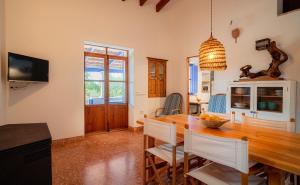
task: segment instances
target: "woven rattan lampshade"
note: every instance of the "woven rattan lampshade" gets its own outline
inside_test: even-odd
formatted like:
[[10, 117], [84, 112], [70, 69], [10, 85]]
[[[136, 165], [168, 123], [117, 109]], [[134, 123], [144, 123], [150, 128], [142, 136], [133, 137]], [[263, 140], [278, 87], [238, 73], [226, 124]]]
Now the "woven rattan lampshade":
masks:
[[211, 35], [209, 39], [201, 44], [201, 46], [199, 50], [199, 65], [201, 70], [215, 71], [220, 70], [226, 70], [227, 67], [226, 62], [225, 49], [222, 43], [216, 39], [212, 36], [212, 0], [211, 1]]
[[227, 67], [226, 62], [225, 49], [222, 43], [220, 42], [216, 39], [211, 36], [208, 40], [201, 44], [201, 46], [199, 50], [200, 64], [200, 69], [203, 70], [213, 71], [220, 70], [226, 70]]

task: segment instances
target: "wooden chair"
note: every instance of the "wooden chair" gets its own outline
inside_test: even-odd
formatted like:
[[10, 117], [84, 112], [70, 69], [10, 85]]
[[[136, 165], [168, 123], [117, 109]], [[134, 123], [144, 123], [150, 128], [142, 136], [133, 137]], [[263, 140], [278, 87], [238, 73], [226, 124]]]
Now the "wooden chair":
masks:
[[[194, 132], [188, 128], [188, 125], [186, 125], [184, 136], [184, 143], [185, 141], [184, 150], [184, 171], [185, 175], [184, 184], [186, 185], [189, 179], [192, 185], [196, 183], [195, 182], [194, 178], [208, 185], [222, 185], [239, 184], [246, 185], [250, 184], [252, 185], [256, 184], [258, 185], [264, 182], [263, 178], [255, 176], [250, 176], [248, 162], [248, 141], [246, 137], [240, 139], [224, 138], [219, 137], [210, 135], [206, 135]], [[214, 162], [194, 170], [189, 171], [188, 168], [187, 157], [190, 153], [207, 159]]]
[[[177, 165], [183, 160], [184, 154], [183, 150], [183, 146], [177, 146], [176, 133], [176, 123], [170, 123], [162, 122], [145, 117], [144, 126], [144, 185], [153, 180], [156, 180], [160, 185], [164, 184], [161, 178], [161, 173], [166, 172], [171, 166], [172, 170], [172, 185], [176, 185], [176, 175]], [[145, 145], [147, 145], [148, 137], [151, 137], [167, 143], [156, 147], [149, 148]], [[155, 157], [157, 157], [164, 161], [168, 162], [168, 166], [165, 166], [158, 169], [155, 163]], [[147, 169], [152, 169], [154, 171], [154, 175], [148, 179], [146, 177]], [[151, 168], [148, 167], [148, 162], [151, 167]]]
[[209, 100], [208, 105], [208, 112], [222, 113], [225, 114], [226, 112], [226, 94], [215, 94], [217, 95], [212, 95]]
[[164, 106], [165, 107], [156, 109], [155, 114], [156, 117], [164, 116], [168, 115], [181, 114], [182, 112], [183, 98], [181, 94], [179, 93], [170, 93], [172, 94], [168, 95], [164, 104]]
[[267, 128], [284, 131], [291, 132], [295, 132], [295, 126], [296, 121], [293, 119], [292, 119], [289, 121], [277, 121], [267, 120], [255, 118], [250, 117], [245, 115], [245, 113], [242, 113], [242, 122], [250, 125], [258, 127]]
[[[296, 123], [295, 119], [291, 119], [290, 121], [278, 121], [266, 120], [262, 119], [254, 118], [248, 116], [247, 117], [245, 113], [242, 113], [242, 122], [253, 126], [259, 127], [266, 128], [283, 131], [290, 132], [295, 132], [296, 127]], [[293, 176], [294, 185], [295, 184], [297, 184], [297, 175], [293, 174], [288, 174], [289, 177]]]

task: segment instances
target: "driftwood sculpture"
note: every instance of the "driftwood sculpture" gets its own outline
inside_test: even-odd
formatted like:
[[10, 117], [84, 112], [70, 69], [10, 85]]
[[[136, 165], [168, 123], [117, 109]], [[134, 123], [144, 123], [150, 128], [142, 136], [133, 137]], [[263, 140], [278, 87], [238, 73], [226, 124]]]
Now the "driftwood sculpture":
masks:
[[279, 66], [288, 60], [288, 55], [284, 52], [278, 48], [277, 49], [276, 43], [277, 42], [273, 41], [267, 47], [267, 49], [270, 54], [272, 58], [272, 62], [269, 67], [268, 70], [263, 70], [256, 73], [251, 73], [250, 70], [252, 67], [251, 65], [247, 65], [241, 68], [242, 73], [240, 76], [240, 78], [245, 77], [251, 78], [251, 79], [259, 77], [266, 76], [273, 78], [277, 78], [281, 76], [281, 73], [279, 69]]

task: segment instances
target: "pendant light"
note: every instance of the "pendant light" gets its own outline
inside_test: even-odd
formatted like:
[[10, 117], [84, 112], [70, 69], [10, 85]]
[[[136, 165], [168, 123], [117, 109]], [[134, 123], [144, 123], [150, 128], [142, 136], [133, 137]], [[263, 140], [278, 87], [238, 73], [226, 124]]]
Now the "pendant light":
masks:
[[211, 35], [209, 39], [201, 44], [201, 46], [199, 50], [199, 65], [201, 70], [212, 71], [226, 70], [227, 67], [226, 62], [225, 49], [222, 43], [215, 38], [213, 37], [212, 32], [212, 0], [211, 1]]

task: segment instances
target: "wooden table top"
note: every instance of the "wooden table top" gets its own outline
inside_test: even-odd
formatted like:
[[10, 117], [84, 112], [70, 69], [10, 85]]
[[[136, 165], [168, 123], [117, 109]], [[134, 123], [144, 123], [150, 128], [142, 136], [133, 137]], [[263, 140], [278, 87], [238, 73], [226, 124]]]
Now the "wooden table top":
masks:
[[[156, 118], [153, 119], [165, 122], [176, 122], [177, 136], [183, 138], [184, 132], [184, 128], [185, 124], [188, 124], [190, 129], [197, 132], [206, 134], [210, 134], [222, 137], [233, 138], [241, 138], [245, 136], [249, 138], [249, 158], [254, 161], [262, 163], [269, 166], [299, 175], [300, 175], [300, 134], [279, 131], [271, 129], [255, 127], [248, 124], [231, 123], [227, 123], [218, 129], [211, 129], [207, 128], [202, 124], [200, 119], [197, 117], [182, 114], [180, 115], [174, 115]], [[143, 119], [137, 122], [143, 125]]]

